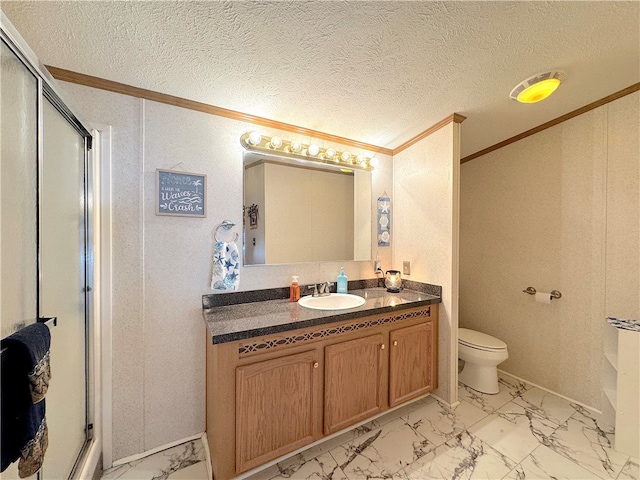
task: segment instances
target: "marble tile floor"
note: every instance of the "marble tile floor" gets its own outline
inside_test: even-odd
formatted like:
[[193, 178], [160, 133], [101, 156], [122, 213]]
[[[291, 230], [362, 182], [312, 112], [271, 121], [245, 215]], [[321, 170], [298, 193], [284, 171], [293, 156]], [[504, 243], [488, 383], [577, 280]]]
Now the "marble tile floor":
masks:
[[103, 471], [101, 480], [207, 480], [208, 474], [206, 456], [202, 440], [198, 439], [167, 449], [144, 458]]
[[[389, 479], [393, 480], [462, 479], [506, 479], [513, 480], [536, 479], [591, 479], [640, 480], [640, 461], [613, 450], [614, 429], [598, 415], [578, 405], [501, 373], [499, 394], [485, 395], [463, 386], [459, 387], [460, 406], [452, 410], [429, 397], [389, 413], [362, 426], [320, 444], [250, 476], [249, 480], [303, 479], [332, 480]], [[121, 472], [106, 471], [102, 479], [177, 479], [204, 480], [208, 477], [203, 454], [194, 453], [203, 446], [199, 441], [187, 452], [184, 445], [140, 460], [137, 465], [118, 467]], [[183, 468], [179, 466], [184, 459], [194, 459], [202, 459]], [[151, 460], [158, 455], [164, 456], [162, 461]]]

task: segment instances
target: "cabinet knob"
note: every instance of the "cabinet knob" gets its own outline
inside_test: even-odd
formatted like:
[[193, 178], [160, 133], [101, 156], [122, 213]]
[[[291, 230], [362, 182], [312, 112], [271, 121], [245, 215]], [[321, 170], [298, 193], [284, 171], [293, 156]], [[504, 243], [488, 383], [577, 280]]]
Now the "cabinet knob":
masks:
[[317, 368], [319, 367], [319, 363], [318, 362], [314, 362], [313, 367], [313, 368]]
[[397, 346], [398, 345], [398, 341], [396, 340], [393, 342], [393, 346]]
[[385, 344], [382, 344], [380, 348], [382, 349], [380, 350], [384, 350], [385, 348]]

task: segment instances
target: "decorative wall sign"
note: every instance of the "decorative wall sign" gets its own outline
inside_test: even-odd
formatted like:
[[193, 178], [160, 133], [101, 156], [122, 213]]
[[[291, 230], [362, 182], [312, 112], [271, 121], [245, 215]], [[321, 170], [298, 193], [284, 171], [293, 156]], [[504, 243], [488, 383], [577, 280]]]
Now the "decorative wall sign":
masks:
[[384, 196], [382, 197], [378, 197], [377, 201], [378, 213], [378, 220], [377, 224], [378, 228], [378, 246], [390, 246], [390, 226], [391, 206], [389, 197]]
[[206, 175], [157, 169], [156, 172], [156, 215], [186, 216], [193, 217], [206, 217]]

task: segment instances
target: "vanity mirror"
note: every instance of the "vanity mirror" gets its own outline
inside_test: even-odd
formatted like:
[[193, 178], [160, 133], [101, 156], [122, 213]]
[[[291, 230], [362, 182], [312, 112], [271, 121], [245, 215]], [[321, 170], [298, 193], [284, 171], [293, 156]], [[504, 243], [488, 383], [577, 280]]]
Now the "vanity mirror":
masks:
[[244, 176], [243, 180], [245, 216], [243, 235], [244, 243], [244, 265], [282, 264], [329, 261], [371, 260], [371, 218], [372, 210], [371, 173], [367, 171], [343, 168], [259, 153], [244, 152]]

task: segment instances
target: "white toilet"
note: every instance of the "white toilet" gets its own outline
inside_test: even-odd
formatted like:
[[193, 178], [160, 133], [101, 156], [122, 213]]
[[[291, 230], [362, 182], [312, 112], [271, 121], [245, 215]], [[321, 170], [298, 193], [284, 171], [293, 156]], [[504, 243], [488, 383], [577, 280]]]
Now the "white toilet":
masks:
[[508, 358], [507, 344], [492, 336], [466, 328], [459, 328], [458, 351], [458, 357], [465, 362], [463, 370], [459, 374], [459, 381], [477, 391], [489, 394], [497, 394], [499, 391], [497, 371], [497, 365], [504, 361]]

